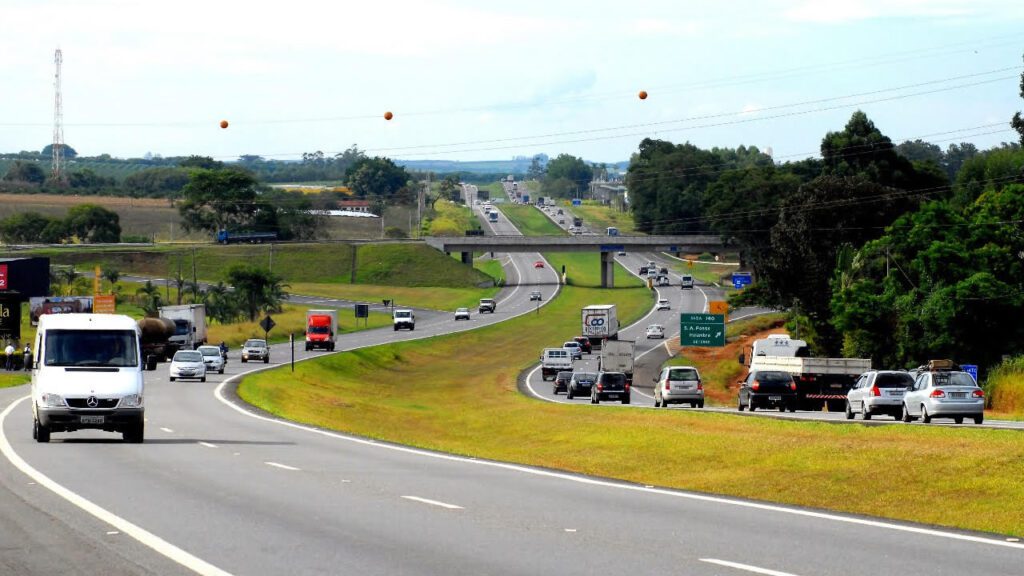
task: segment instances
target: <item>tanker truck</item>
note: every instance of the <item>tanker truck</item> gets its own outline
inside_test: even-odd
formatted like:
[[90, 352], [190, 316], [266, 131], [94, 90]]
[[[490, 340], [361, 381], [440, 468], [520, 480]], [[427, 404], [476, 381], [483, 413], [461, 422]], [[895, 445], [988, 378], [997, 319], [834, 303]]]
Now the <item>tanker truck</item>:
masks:
[[176, 326], [173, 320], [156, 317], [149, 317], [138, 320], [142, 353], [145, 363], [146, 370], [155, 370], [157, 362], [166, 361], [178, 351], [179, 346], [171, 341], [175, 333]]

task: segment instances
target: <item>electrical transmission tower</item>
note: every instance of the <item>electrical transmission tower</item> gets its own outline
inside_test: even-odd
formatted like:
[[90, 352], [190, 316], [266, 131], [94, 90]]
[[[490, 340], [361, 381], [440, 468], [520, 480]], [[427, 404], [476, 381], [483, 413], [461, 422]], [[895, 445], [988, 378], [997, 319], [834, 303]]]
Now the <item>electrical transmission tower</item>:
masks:
[[61, 79], [62, 53], [59, 47], [55, 53], [55, 68], [56, 66], [54, 85], [55, 94], [52, 154], [52, 165], [51, 176], [53, 181], [58, 182], [63, 182], [66, 178], [63, 168], [64, 159], [63, 146], [63, 135]]

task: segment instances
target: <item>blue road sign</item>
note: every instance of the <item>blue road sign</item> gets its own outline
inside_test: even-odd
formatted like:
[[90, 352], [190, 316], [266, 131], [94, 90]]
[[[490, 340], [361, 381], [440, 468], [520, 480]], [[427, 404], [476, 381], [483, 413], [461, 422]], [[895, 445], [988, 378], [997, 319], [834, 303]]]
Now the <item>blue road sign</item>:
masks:
[[978, 366], [969, 364], [961, 364], [961, 369], [966, 372], [970, 374], [977, 383], [978, 377]]
[[732, 275], [733, 284], [735, 289], [741, 289], [745, 286], [752, 284], [752, 275], [748, 272], [734, 272]]

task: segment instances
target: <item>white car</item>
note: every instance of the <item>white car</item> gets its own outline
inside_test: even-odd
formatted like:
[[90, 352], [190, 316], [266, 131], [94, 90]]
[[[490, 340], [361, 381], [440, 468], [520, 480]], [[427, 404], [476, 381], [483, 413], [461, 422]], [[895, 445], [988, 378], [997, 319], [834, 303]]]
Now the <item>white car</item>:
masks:
[[704, 408], [704, 392], [701, 378], [699, 372], [695, 367], [687, 366], [671, 366], [663, 369], [660, 375], [654, 379], [655, 384], [654, 395], [654, 406], [667, 408], [670, 403], [689, 404], [694, 408]]
[[669, 300], [663, 298], [658, 300], [656, 310], [660, 311], [663, 310], [670, 310], [671, 308]]
[[192, 379], [197, 379], [202, 382], [206, 382], [206, 366], [202, 354], [196, 350], [179, 350], [173, 357], [169, 367], [169, 377], [170, 381], [187, 378]]
[[462, 307], [464, 308], [458, 308], [455, 312], [455, 321], [462, 320], [470, 320], [470, 312], [468, 308]]
[[217, 372], [223, 375], [225, 368], [225, 361], [220, 349], [218, 346], [201, 346], [196, 350], [202, 354], [204, 363], [208, 372]]
[[663, 325], [657, 324], [652, 324], [647, 327], [646, 332], [646, 339], [663, 339], [665, 336], [665, 330]]

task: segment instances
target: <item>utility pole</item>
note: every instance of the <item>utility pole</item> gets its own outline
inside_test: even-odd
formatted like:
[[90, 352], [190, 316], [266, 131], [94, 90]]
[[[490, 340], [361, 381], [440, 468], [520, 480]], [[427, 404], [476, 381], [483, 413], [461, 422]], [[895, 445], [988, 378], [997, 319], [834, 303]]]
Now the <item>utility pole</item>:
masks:
[[271, 241], [271, 243], [269, 243], [269, 271], [272, 272], [273, 268], [274, 249], [274, 245]]
[[193, 283], [193, 294], [194, 296], [193, 301], [196, 302], [200, 299], [198, 294], [199, 290], [197, 279], [196, 256], [196, 249], [194, 246], [192, 249], [192, 261]]

